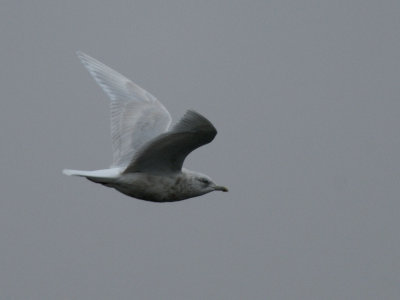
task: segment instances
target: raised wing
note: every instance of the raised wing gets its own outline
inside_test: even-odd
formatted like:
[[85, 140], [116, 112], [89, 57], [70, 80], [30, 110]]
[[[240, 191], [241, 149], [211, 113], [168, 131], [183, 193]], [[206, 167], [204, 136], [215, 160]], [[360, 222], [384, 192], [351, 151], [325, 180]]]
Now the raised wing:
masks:
[[77, 55], [98, 84], [109, 97], [111, 100], [110, 106], [111, 110], [111, 128], [113, 155], [112, 167], [126, 167], [130, 162], [138, 150], [146, 143], [167, 130], [171, 122], [171, 116], [164, 106], [152, 95], [119, 73], [95, 59], [82, 52], [78, 51]]
[[195, 149], [212, 141], [217, 133], [216, 129], [206, 118], [194, 111], [187, 111], [182, 119], [174, 126], [172, 130], [159, 136], [145, 145], [135, 156], [132, 162], [123, 173], [132, 173], [136, 172], [153, 173], [170, 173], [179, 172], [187, 155]]

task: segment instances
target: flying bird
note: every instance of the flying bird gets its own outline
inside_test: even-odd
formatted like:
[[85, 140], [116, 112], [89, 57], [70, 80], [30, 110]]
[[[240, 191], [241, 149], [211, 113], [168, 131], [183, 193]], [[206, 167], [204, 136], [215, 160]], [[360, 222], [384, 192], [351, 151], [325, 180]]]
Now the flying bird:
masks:
[[139, 199], [156, 202], [169, 202], [178, 201], [202, 195], [214, 191], [228, 192], [227, 187], [216, 185], [209, 176], [182, 168], [184, 161], [188, 154], [197, 148], [211, 142], [218, 133], [210, 121], [198, 113], [192, 110], [187, 111], [179, 122], [170, 129], [171, 117], [167, 109], [152, 95], [124, 76], [97, 60], [82, 52], [77, 51], [78, 57], [97, 83], [110, 98], [112, 147], [113, 151], [113, 160], [110, 168], [92, 171], [85, 171], [65, 169], [63, 174], [85, 177], [91, 181], [117, 190], [126, 195]]

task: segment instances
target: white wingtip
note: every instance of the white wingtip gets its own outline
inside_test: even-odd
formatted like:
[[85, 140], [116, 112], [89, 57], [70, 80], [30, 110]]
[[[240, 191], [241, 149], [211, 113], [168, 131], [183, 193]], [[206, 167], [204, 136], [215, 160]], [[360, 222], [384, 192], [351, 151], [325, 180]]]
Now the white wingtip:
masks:
[[79, 58], [87, 56], [87, 54], [82, 51], [78, 50], [77, 49], [76, 54]]
[[89, 72], [90, 70], [90, 64], [98, 64], [102, 65], [103, 64], [85, 53], [79, 50], [75, 52], [81, 62], [85, 65], [86, 68], [89, 68]]

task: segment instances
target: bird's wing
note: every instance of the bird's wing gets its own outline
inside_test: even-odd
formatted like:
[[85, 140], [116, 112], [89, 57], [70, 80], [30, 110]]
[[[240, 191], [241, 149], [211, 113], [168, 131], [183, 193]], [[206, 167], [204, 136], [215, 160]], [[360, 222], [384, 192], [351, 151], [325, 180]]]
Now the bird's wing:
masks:
[[215, 127], [203, 116], [193, 111], [187, 111], [181, 120], [174, 126], [172, 130], [157, 137], [142, 147], [137, 153], [131, 163], [123, 173], [132, 173], [136, 172], [151, 173], [170, 173], [179, 172], [187, 155], [195, 149], [212, 141], [217, 133]]
[[78, 51], [77, 54], [79, 58], [98, 84], [109, 97], [111, 101], [110, 105], [111, 111], [111, 128], [113, 155], [113, 160], [112, 167], [126, 167], [130, 162], [139, 148], [149, 141], [167, 130], [171, 122], [171, 116], [165, 107], [152, 95], [124, 76], [107, 66], [97, 60], [82, 52]]

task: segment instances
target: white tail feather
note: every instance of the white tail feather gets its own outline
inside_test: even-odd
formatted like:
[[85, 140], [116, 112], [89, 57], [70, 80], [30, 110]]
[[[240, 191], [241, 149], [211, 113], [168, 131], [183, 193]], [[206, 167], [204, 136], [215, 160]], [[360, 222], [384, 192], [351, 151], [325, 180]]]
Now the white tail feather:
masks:
[[91, 171], [87, 171], [75, 170], [65, 169], [61, 172], [66, 175], [71, 176], [95, 177], [100, 178], [114, 178], [118, 177], [121, 173], [122, 170], [119, 168], [110, 168], [112, 169], [107, 169]]

